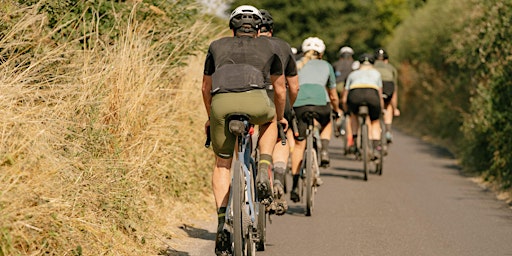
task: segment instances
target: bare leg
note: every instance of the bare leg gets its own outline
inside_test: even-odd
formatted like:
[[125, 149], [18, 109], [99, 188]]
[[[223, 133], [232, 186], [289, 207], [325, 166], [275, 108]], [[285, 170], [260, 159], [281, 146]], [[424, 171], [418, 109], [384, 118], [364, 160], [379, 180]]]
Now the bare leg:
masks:
[[228, 202], [228, 197], [231, 178], [230, 170], [232, 161], [232, 158], [226, 159], [221, 158], [216, 155], [216, 161], [213, 172], [212, 178], [212, 182], [213, 192], [217, 208], [217, 209], [221, 207], [226, 207]]

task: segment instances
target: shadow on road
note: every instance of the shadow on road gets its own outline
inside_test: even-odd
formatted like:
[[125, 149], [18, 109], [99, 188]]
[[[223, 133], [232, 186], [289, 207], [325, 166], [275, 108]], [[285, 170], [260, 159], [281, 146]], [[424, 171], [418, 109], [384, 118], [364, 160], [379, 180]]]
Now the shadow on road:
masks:
[[208, 231], [209, 230], [198, 228], [184, 224], [184, 225], [179, 228], [181, 229], [187, 233], [189, 237], [201, 239], [214, 241], [215, 239], [216, 234]]
[[163, 250], [162, 250], [157, 254], [160, 256], [190, 256], [190, 254], [189, 253], [175, 250], [172, 248], [167, 248]]

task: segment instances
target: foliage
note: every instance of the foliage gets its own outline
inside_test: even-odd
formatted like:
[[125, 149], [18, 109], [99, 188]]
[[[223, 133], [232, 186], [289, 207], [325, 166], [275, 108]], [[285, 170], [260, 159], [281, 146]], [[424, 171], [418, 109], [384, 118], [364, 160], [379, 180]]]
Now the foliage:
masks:
[[498, 0], [486, 1], [473, 0], [469, 1], [441, 1], [431, 0], [400, 25], [395, 32], [395, 36], [389, 45], [389, 52], [393, 62], [398, 64], [400, 76], [400, 101], [404, 113], [399, 122], [421, 134], [429, 134], [442, 141], [461, 156], [462, 162], [467, 169], [486, 173], [489, 179], [501, 183], [504, 188], [510, 187], [512, 183], [511, 167], [512, 160], [508, 156], [512, 155], [509, 137], [512, 126], [511, 104], [512, 88], [510, 73], [512, 48], [508, 40], [512, 35], [511, 23], [512, 7]]
[[474, 78], [478, 83], [478, 90], [472, 97], [472, 112], [466, 116], [463, 128], [464, 136], [468, 139], [464, 142], [463, 159], [466, 167], [478, 171], [485, 171], [488, 179], [495, 180], [505, 188], [510, 188], [512, 184], [512, 153], [511, 142], [509, 134], [512, 130], [512, 114], [510, 110], [512, 106], [510, 99], [512, 95], [512, 47], [508, 41], [512, 36], [512, 31], [510, 18], [512, 14], [512, 7], [500, 1], [480, 1], [472, 0], [473, 8], [467, 15], [472, 18], [467, 21], [462, 32], [454, 37], [457, 42], [452, 49], [454, 53], [450, 61], [468, 70], [473, 70]]
[[338, 1], [334, 0], [318, 1], [309, 1], [301, 0], [297, 1], [283, 0], [254, 0], [250, 1], [236, 0], [231, 2], [231, 10], [242, 4], [250, 4], [262, 9], [266, 9], [272, 14], [275, 24], [275, 35], [287, 41], [293, 46], [299, 48], [303, 40], [310, 36], [316, 36], [324, 40], [326, 47], [326, 56], [328, 60], [333, 61], [337, 58], [340, 47], [350, 45], [357, 53], [372, 52], [383, 45], [396, 26], [409, 15], [411, 11], [421, 5], [424, 1], [418, 0], [367, 0], [363, 1], [357, 0]]

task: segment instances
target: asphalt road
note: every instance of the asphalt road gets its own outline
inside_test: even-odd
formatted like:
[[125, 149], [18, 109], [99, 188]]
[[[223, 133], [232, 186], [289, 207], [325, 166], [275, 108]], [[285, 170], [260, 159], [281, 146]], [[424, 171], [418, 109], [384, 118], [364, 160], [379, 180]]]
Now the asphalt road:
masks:
[[[394, 139], [384, 163], [383, 176], [371, 174], [366, 182], [362, 178], [362, 162], [354, 160], [343, 155], [339, 139], [333, 139], [330, 146], [331, 166], [321, 172], [324, 184], [319, 188], [315, 198], [315, 207], [311, 217], [304, 216], [305, 204], [289, 202], [290, 209], [285, 216], [273, 216], [271, 224], [267, 224], [267, 238], [266, 251], [256, 253], [261, 256], [270, 255], [434, 255], [512, 255], [512, 210], [509, 205], [496, 199], [495, 194], [481, 187], [462, 175], [452, 156], [444, 149], [425, 143], [420, 140], [395, 131]], [[180, 255], [213, 255], [214, 241], [214, 225], [208, 225], [203, 232], [195, 237], [189, 250], [181, 250]]]

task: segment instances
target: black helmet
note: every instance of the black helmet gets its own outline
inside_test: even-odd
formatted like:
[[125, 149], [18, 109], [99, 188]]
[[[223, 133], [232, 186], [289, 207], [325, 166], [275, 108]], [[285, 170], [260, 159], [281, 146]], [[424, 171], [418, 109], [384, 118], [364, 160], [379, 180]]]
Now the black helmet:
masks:
[[386, 51], [384, 49], [380, 48], [375, 51], [375, 59], [379, 59], [384, 60], [388, 59], [388, 55]]
[[261, 24], [262, 20], [262, 16], [259, 10], [253, 6], [249, 5], [243, 5], [238, 7], [232, 12], [230, 16], [229, 23], [230, 29], [237, 29], [241, 28], [244, 24], [248, 24], [252, 27], [244, 30], [244, 32], [257, 32]]
[[370, 64], [374, 64], [375, 60], [373, 55], [372, 54], [364, 53], [366, 54], [362, 54], [359, 58], [358, 61], [362, 64], [364, 64], [364, 62], [369, 62]]
[[269, 12], [270, 11], [268, 11], [264, 9], [261, 9], [259, 10], [262, 16], [262, 20], [261, 27], [266, 27], [268, 31], [272, 31], [273, 29], [274, 21], [273, 23], [273, 18]]

